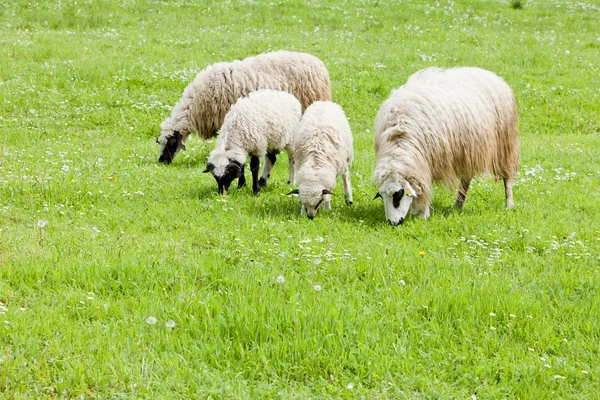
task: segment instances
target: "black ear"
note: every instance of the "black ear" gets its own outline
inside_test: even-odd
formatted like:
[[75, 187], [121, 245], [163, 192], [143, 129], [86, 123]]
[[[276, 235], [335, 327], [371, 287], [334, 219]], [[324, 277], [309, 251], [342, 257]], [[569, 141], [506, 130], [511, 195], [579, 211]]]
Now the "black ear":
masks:
[[213, 171], [215, 166], [211, 163], [208, 163], [206, 169], [202, 172], [204, 173], [208, 173]]
[[174, 131], [174, 135], [177, 141], [177, 148], [181, 149], [182, 150], [186, 150], [186, 148], [182, 141], [182, 137], [180, 133], [178, 131]]
[[323, 189], [322, 194], [325, 195], [333, 195], [333, 194], [330, 190], [326, 189]]
[[287, 194], [287, 195], [298, 194], [299, 194], [299, 188], [295, 188], [297, 189], [294, 189], [288, 193]]
[[375, 200], [378, 198], [381, 198], [382, 197], [380, 193], [378, 192], [377, 192], [375, 197], [372, 199]]
[[156, 143], [159, 144], [159, 140], [157, 139], [159, 139], [157, 136], [156, 141]]
[[231, 179], [233, 179], [240, 176], [242, 172], [242, 169], [240, 163], [230, 160], [230, 162], [227, 166], [226, 169], [226, 173], [231, 175], [233, 178]]

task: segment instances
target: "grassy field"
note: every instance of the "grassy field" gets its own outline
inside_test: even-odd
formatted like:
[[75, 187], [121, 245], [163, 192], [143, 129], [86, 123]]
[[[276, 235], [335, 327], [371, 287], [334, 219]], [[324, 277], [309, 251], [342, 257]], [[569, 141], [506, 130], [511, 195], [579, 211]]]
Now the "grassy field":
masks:
[[[600, 398], [600, 71], [600, 1], [524, 1], [521, 9], [512, 9], [509, 1], [332, 0], [277, 1], [186, 1], [90, 0], [43, 2], [1, 0], [0, 5], [0, 398], [340, 398], [395, 399], [456, 398], [585, 399]], [[279, 49], [305, 51], [320, 57], [331, 71], [334, 100], [344, 107], [355, 137], [354, 207], [345, 207], [340, 180], [330, 213], [320, 213], [313, 222], [301, 217], [297, 199], [287, 197], [287, 157], [281, 157], [268, 186], [254, 199], [248, 187], [219, 198], [213, 177], [201, 173], [214, 143], [192, 139], [170, 167], [157, 164], [159, 126], [187, 85], [205, 65]], [[475, 181], [462, 212], [453, 211], [454, 191], [436, 186], [431, 219], [409, 218], [401, 228], [387, 225], [381, 201], [373, 201], [373, 120], [382, 101], [412, 73], [427, 66], [460, 66], [479, 66], [496, 72], [513, 87], [519, 104], [521, 167], [515, 190], [515, 209], [505, 213], [502, 184], [486, 177]]]

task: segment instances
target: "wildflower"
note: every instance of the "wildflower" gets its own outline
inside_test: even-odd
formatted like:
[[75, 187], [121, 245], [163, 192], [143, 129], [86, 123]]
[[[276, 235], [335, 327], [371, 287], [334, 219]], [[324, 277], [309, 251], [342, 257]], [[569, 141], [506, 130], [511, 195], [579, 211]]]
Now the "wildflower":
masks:
[[497, 315], [495, 313], [491, 312], [490, 315], [491, 317], [495, 317]]
[[313, 289], [318, 292], [322, 290], [322, 287], [319, 285], [315, 285], [314, 284]]
[[313, 262], [315, 266], [316, 265], [320, 265], [322, 261], [320, 258], [315, 258]]
[[406, 286], [406, 282], [402, 279], [400, 279], [399, 282], [402, 286]]
[[67, 172], [69, 171], [69, 167], [67, 165], [63, 165], [61, 169], [61, 171], [66, 173]]
[[279, 275], [276, 279], [276, 282], [279, 284], [283, 284], [285, 281], [284, 277], [280, 275], [280, 277]]
[[421, 251], [417, 254], [420, 256], [424, 256], [425, 254], [425, 252], [423, 251]]
[[44, 228], [47, 224], [48, 222], [45, 220], [38, 220], [37, 225], [40, 229]]
[[170, 329], [174, 328], [176, 324], [173, 320], [170, 320], [166, 322], [166, 327]]
[[353, 383], [351, 381], [349, 384], [348, 382], [347, 388], [348, 390], [352, 390], [354, 387]]
[[154, 325], [157, 321], [156, 317], [150, 316], [146, 319], [147, 324], [152, 325]]
[[589, 374], [589, 372], [585, 370], [581, 370], [581, 373], [585, 374]]

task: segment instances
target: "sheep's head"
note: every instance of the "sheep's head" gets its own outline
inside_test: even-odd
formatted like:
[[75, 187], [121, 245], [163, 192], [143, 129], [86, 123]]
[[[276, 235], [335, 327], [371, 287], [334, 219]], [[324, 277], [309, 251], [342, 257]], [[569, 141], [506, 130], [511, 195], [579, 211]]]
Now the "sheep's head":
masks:
[[329, 189], [326, 189], [319, 185], [303, 185], [301, 184], [299, 188], [293, 190], [287, 195], [295, 194], [299, 196], [299, 199], [302, 205], [301, 215], [306, 214], [309, 219], [313, 219], [317, 215], [318, 209], [322, 206], [325, 211], [329, 211], [331, 206], [330, 205], [332, 193]]
[[185, 150], [184, 142], [188, 135], [183, 135], [178, 131], [165, 131], [163, 130], [162, 134], [158, 137], [156, 141], [160, 146], [160, 153], [159, 162], [163, 163], [170, 164], [177, 153], [181, 150]]
[[228, 190], [233, 180], [241, 177], [243, 173], [243, 165], [237, 161], [222, 157], [224, 158], [215, 158], [209, 161], [206, 168], [203, 172], [206, 173], [211, 173], [217, 182], [219, 194], [223, 194], [225, 190]]
[[400, 183], [390, 180], [384, 181], [380, 187], [374, 199], [381, 197], [384, 203], [386, 218], [391, 224], [396, 226], [402, 224], [411, 206], [413, 199], [417, 197], [417, 194], [407, 180], [402, 179]]

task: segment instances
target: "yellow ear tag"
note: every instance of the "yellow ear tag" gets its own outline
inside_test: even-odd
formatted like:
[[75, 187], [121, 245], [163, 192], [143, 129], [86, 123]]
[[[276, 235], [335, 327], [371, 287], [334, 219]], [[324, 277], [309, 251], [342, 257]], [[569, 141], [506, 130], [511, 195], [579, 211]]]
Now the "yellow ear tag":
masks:
[[411, 197], [416, 198], [417, 196], [413, 189], [411, 188], [407, 188], [406, 192], [405, 190], [405, 195]]

